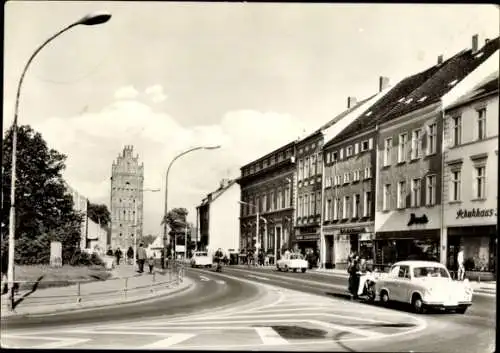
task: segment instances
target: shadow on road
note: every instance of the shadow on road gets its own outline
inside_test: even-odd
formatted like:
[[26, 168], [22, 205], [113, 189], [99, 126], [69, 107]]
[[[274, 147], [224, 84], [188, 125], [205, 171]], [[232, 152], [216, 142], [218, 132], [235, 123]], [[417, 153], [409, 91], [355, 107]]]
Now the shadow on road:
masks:
[[13, 305], [13, 309], [19, 305], [22, 301], [37, 290], [40, 283], [44, 277], [44, 275], [41, 275], [36, 281], [30, 291], [24, 294], [19, 298], [15, 300], [14, 301], [12, 307]]

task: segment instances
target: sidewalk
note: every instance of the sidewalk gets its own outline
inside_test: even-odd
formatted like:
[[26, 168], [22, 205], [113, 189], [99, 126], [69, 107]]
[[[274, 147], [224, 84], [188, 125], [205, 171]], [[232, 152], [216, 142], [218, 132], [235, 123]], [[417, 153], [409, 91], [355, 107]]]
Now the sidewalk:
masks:
[[159, 269], [154, 269], [154, 275], [146, 272], [142, 274], [136, 273], [131, 265], [123, 264], [113, 270], [111, 278], [103, 281], [89, 282], [62, 287], [56, 287], [40, 289], [30, 293], [26, 291], [16, 294], [16, 300], [20, 300], [13, 313], [8, 310], [8, 295], [1, 295], [1, 317], [30, 314], [41, 314], [77, 310], [84, 308], [94, 308], [128, 302], [142, 301], [158, 296], [177, 293], [191, 288], [194, 282], [184, 277], [181, 283], [171, 269], [163, 272]]

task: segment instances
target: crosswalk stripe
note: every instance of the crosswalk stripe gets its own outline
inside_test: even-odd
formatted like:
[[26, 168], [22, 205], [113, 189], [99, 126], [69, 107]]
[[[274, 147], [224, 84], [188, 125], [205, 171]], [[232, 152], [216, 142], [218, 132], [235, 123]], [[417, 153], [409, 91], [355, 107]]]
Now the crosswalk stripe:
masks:
[[376, 332], [365, 330], [355, 328], [347, 326], [330, 323], [317, 320], [309, 320], [310, 323], [313, 324], [317, 325], [329, 330], [345, 331], [366, 337], [375, 338], [384, 337], [385, 335]]
[[191, 338], [197, 335], [195, 334], [174, 334], [169, 337], [165, 339], [157, 341], [153, 343], [142, 346], [141, 348], [154, 349], [162, 349], [170, 347], [176, 344], [178, 344]]
[[73, 346], [87, 342], [91, 340], [92, 339], [66, 339], [55, 342], [47, 343], [46, 343], [32, 348], [41, 349], [60, 348]]
[[288, 344], [288, 341], [280, 336], [277, 332], [270, 327], [256, 327], [255, 330], [258, 334], [265, 345], [283, 345]]

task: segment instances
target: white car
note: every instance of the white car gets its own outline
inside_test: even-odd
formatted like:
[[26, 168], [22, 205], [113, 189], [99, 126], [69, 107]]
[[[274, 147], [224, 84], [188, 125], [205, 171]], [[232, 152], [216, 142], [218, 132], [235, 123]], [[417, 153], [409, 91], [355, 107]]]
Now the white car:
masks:
[[191, 267], [212, 267], [213, 263], [212, 257], [207, 254], [209, 253], [205, 252], [201, 252], [199, 251], [194, 253], [191, 259]]
[[293, 273], [300, 269], [304, 274], [308, 267], [308, 262], [304, 259], [302, 255], [298, 254], [290, 253], [292, 254], [286, 254], [284, 257], [277, 261], [277, 271], [286, 271], [293, 270]]
[[446, 267], [440, 263], [427, 261], [402, 261], [394, 264], [388, 273], [380, 275], [376, 280], [375, 287], [376, 298], [386, 304], [390, 301], [394, 301], [403, 302], [411, 304], [417, 313], [422, 313], [428, 308], [434, 307], [447, 310], [452, 309], [463, 314], [472, 303], [472, 296], [473, 290], [470, 286], [468, 280], [462, 281], [453, 281]]

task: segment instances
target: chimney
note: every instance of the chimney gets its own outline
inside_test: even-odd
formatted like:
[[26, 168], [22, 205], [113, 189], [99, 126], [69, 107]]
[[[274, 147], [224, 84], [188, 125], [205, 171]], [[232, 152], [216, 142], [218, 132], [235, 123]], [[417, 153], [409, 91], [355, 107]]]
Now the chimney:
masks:
[[439, 55], [438, 57], [437, 64], [440, 65], [443, 63], [443, 55]]
[[388, 77], [380, 76], [379, 81], [379, 92], [381, 92], [385, 89], [389, 87], [389, 79]]
[[472, 36], [472, 52], [474, 53], [478, 51], [479, 47], [479, 38], [478, 34], [476, 34]]
[[349, 96], [347, 100], [347, 108], [349, 109], [356, 105], [357, 104], [357, 100], [356, 97]]

